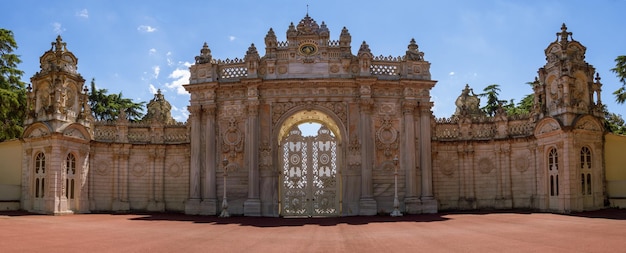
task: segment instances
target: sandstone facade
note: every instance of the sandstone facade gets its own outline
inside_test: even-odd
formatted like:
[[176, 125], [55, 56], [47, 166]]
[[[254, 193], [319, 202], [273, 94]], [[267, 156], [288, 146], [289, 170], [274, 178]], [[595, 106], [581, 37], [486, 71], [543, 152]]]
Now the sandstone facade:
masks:
[[[410, 41], [405, 55], [397, 57], [374, 56], [364, 41], [354, 56], [352, 52], [350, 32], [344, 27], [338, 40], [331, 40], [326, 23], [318, 23], [307, 15], [297, 24], [288, 26], [286, 41], [279, 41], [273, 30], [269, 30], [265, 38], [265, 53], [262, 57], [252, 43], [243, 59], [213, 60], [208, 44], [204, 44], [190, 69], [191, 77], [185, 88], [191, 95], [189, 120], [184, 124], [172, 121], [169, 104], [159, 92], [149, 104], [146, 117], [139, 122], [128, 122], [123, 115], [115, 122], [100, 122], [93, 119], [88, 103], [84, 80], [76, 70], [77, 60], [59, 37], [41, 58], [41, 71], [32, 77], [23, 149], [22, 208], [29, 211], [58, 214], [109, 211], [172, 211], [215, 216], [225, 209], [231, 214], [253, 216], [332, 216], [371, 215], [393, 211], [394, 171], [398, 169], [398, 195], [401, 211], [407, 213], [433, 213], [439, 210], [519, 208], [558, 212], [589, 210], [603, 207], [606, 195], [604, 188], [602, 104], [600, 98], [601, 85], [593, 67], [584, 61], [585, 47], [573, 39], [564, 26], [545, 51], [547, 60], [534, 84], [534, 109], [527, 115], [511, 116], [500, 110], [493, 118], [478, 110], [479, 100], [467, 86], [458, 97], [456, 114], [447, 119], [434, 119], [430, 91], [436, 83], [429, 74], [430, 65], [414, 40]], [[302, 132], [303, 124], [313, 122], [320, 126], [310, 137]]]

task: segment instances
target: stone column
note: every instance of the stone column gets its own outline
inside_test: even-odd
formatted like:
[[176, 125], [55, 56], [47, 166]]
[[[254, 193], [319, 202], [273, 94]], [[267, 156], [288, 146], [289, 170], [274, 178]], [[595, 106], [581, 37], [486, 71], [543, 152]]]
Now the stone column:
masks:
[[113, 203], [113, 211], [125, 211], [130, 210], [130, 206], [128, 200], [128, 161], [130, 153], [130, 146], [127, 144], [122, 144], [116, 148], [115, 153], [116, 151], [117, 173], [113, 181], [117, 181], [117, 195], [114, 195], [116, 198]]
[[361, 156], [361, 198], [359, 202], [359, 215], [375, 215], [377, 212], [377, 204], [373, 197], [372, 173], [373, 159], [375, 154], [373, 142], [373, 135], [371, 123], [371, 118], [373, 102], [371, 98], [361, 98], [360, 119], [360, 124], [361, 148], [362, 151]]
[[149, 199], [147, 209], [149, 211], [156, 211], [161, 212], [165, 210], [165, 206], [163, 200], [162, 194], [160, 194], [163, 187], [162, 181], [163, 175], [163, 163], [165, 152], [165, 150], [163, 146], [159, 147], [152, 147], [149, 151], [150, 158], [152, 165], [151, 172], [149, 173], [150, 179], [149, 181], [150, 187]]
[[89, 159], [90, 154], [89, 149], [89, 145], [82, 145], [82, 149], [78, 151], [79, 158], [78, 156], [76, 167], [79, 172], [76, 181], [78, 186], [78, 195], [79, 199], [78, 206], [78, 212], [83, 213], [89, 213], [90, 201], [89, 196], [91, 195], [89, 191], [91, 187], [90, 177], [91, 171]]
[[420, 150], [421, 184], [422, 188], [421, 191], [422, 213], [436, 213], [438, 209], [438, 204], [433, 195], [432, 174], [432, 169], [431, 140], [432, 140], [431, 133], [431, 119], [430, 102], [428, 106], [424, 106], [420, 108]]
[[405, 193], [406, 195], [404, 200], [405, 204], [405, 213], [419, 213], [420, 209], [420, 201], [417, 195], [417, 189], [416, 160], [414, 155], [415, 153], [415, 125], [414, 114], [417, 103], [413, 100], [405, 100], [402, 106], [403, 118], [404, 123], [402, 139], [403, 137], [403, 148], [401, 149], [400, 160], [402, 164], [402, 167], [405, 171]]
[[205, 130], [204, 134], [205, 138], [205, 153], [204, 184], [200, 214], [205, 215], [217, 215], [216, 180], [216, 170], [219, 163], [217, 156], [216, 143], [216, 105], [212, 104], [206, 106], [204, 111], [205, 123]]
[[191, 122], [191, 134], [190, 138], [191, 146], [190, 170], [189, 179], [190, 177], [189, 186], [189, 197], [185, 204], [185, 214], [200, 214], [200, 187], [201, 147], [201, 115], [201, 106], [197, 105], [192, 105], [188, 107], [190, 113], [189, 117]]
[[261, 205], [259, 191], [259, 144], [260, 146], [259, 139], [260, 127], [258, 118], [259, 102], [257, 99], [257, 87], [248, 87], [248, 115], [246, 128], [245, 157], [246, 163], [248, 167], [248, 198], [244, 203], [244, 216], [261, 216]]

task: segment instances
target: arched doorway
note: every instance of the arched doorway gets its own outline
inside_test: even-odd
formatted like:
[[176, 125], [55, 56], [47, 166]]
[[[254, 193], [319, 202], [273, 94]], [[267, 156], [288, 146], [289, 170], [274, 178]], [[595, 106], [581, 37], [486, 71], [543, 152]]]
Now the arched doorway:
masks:
[[[340, 138], [337, 125], [324, 114], [318, 111], [306, 111], [296, 114], [284, 123], [279, 135], [279, 149], [278, 153], [279, 171], [280, 216], [301, 216], [305, 217], [320, 216], [340, 216], [341, 190], [340, 170], [341, 158]], [[323, 115], [323, 117], [306, 117], [312, 115]]]

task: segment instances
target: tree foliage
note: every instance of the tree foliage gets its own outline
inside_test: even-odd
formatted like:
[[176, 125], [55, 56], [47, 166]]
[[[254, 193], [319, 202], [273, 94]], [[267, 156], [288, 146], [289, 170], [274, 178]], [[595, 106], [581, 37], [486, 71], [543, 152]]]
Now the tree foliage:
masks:
[[626, 135], [626, 125], [624, 120], [620, 114], [606, 112], [605, 115], [605, 126], [607, 130], [607, 131], [611, 132], [615, 134]]
[[21, 80], [23, 72], [16, 67], [21, 61], [18, 55], [13, 53], [17, 48], [17, 44], [14, 38], [12, 31], [0, 28], [0, 141], [16, 138], [22, 134], [26, 103], [26, 95], [25, 84]]
[[485, 106], [481, 108], [484, 112], [490, 116], [494, 116], [496, 112], [502, 104], [504, 104], [508, 102], [505, 100], [501, 100], [498, 98], [499, 94], [500, 90], [501, 91], [498, 84], [491, 84], [493, 85], [489, 85], [483, 89], [484, 93], [478, 94], [478, 96], [487, 98], [486, 104]]
[[89, 96], [89, 103], [94, 117], [98, 120], [116, 120], [122, 111], [123, 111], [129, 121], [139, 121], [143, 116], [143, 107], [146, 102], [141, 102], [137, 103], [128, 98], [124, 98], [122, 92], [115, 94], [109, 94], [107, 89], [96, 89], [95, 79], [92, 79]]
[[[513, 98], [508, 104], [504, 106], [506, 111], [508, 115], [516, 115], [527, 114], [531, 112], [533, 107], [534, 99], [534, 93], [532, 93], [524, 96], [520, 102], [516, 105], [515, 104]], [[534, 82], [527, 82], [530, 86], [534, 86]]]
[[615, 68], [612, 68], [611, 71], [615, 73], [619, 79], [619, 80], [622, 84], [622, 87], [621, 87], [612, 94], [616, 96], [616, 101], [621, 104], [625, 103], [626, 101], [626, 55], [620, 55], [622, 56], [618, 56], [615, 60], [616, 64]]

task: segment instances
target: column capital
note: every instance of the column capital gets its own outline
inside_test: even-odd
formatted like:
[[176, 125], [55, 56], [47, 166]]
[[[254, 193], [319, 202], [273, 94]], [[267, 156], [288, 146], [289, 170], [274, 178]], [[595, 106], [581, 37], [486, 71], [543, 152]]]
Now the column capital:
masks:
[[404, 100], [402, 103], [402, 110], [403, 114], [413, 114], [417, 106], [417, 101], [413, 100]]
[[249, 116], [257, 116], [258, 114], [259, 107], [260, 103], [258, 100], [254, 99], [255, 100], [248, 100], [247, 103], [247, 111]]
[[207, 105], [203, 105], [202, 107], [204, 114], [210, 116], [214, 116], [216, 113], [217, 109], [217, 105], [215, 104], [209, 104]]
[[188, 106], [188, 110], [190, 113], [190, 117], [198, 117], [202, 110], [202, 106], [200, 105], [190, 105]]
[[362, 98], [358, 101], [360, 101], [360, 106], [362, 111], [366, 113], [371, 113], [371, 110], [372, 112], [374, 102], [372, 98]]

